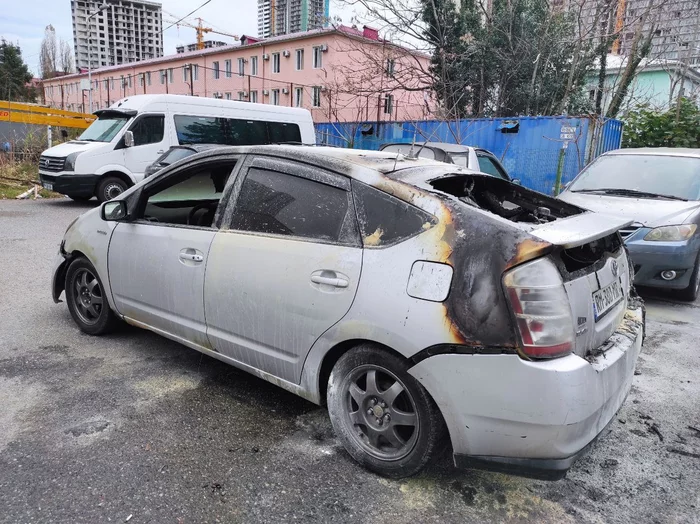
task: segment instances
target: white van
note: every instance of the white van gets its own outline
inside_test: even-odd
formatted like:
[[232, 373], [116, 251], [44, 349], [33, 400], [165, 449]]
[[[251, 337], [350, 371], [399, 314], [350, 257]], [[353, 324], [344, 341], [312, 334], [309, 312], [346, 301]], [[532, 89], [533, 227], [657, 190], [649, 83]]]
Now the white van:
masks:
[[277, 143], [292, 143], [315, 144], [315, 132], [310, 112], [304, 109], [180, 95], [136, 95], [118, 101], [108, 108], [96, 111], [98, 119], [85, 130], [79, 138], [48, 149], [41, 155], [39, 166], [40, 181], [45, 188], [64, 194], [76, 200], [87, 200], [95, 196], [102, 202], [115, 197], [129, 187], [142, 180], [147, 167], [172, 146], [183, 144], [255, 145]]

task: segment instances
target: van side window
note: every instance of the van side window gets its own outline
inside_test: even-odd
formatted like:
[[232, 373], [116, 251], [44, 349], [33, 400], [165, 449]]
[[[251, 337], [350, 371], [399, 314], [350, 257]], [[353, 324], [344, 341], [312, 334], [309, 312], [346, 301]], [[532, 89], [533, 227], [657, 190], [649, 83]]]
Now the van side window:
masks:
[[297, 124], [272, 122], [257, 120], [238, 119], [176, 115], [174, 118], [177, 136], [179, 144], [202, 144], [206, 143], [228, 145], [259, 145], [283, 142], [301, 142], [300, 128]]
[[145, 116], [137, 120], [130, 130], [133, 132], [134, 138], [134, 145], [136, 146], [161, 142], [163, 140], [164, 132], [164, 116], [160, 115], [154, 115], [152, 116]]
[[382, 247], [396, 243], [416, 235], [432, 227], [437, 221], [432, 215], [420, 209], [377, 189], [353, 180], [352, 184], [364, 246], [369, 247]]

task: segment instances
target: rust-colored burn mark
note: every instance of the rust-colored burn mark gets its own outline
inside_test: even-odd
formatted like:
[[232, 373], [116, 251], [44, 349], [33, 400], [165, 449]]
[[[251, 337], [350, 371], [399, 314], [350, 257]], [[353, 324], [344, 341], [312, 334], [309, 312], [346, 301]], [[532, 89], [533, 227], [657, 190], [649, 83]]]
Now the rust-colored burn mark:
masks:
[[505, 270], [541, 256], [549, 252], [553, 246], [547, 242], [538, 241], [527, 238], [516, 245], [516, 254], [506, 263]]

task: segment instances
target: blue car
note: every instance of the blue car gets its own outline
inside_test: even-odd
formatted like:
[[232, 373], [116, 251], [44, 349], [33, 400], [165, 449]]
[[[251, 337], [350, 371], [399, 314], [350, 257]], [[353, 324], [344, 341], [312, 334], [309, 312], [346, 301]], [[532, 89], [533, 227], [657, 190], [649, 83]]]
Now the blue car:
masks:
[[583, 170], [558, 198], [568, 202], [597, 212], [629, 218], [633, 223], [620, 231], [630, 253], [634, 265], [636, 285], [674, 290], [679, 298], [692, 301], [697, 298], [700, 287], [700, 235], [697, 231], [700, 220], [700, 149], [662, 148], [613, 150], [601, 156]]

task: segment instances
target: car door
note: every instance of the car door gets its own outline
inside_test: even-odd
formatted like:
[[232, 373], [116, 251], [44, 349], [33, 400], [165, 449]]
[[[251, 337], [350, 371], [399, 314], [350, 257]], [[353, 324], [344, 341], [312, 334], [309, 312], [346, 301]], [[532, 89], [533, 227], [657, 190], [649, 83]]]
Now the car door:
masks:
[[209, 339], [215, 350], [237, 361], [291, 382], [298, 382], [304, 360], [315, 340], [346, 314], [354, 299], [360, 276], [362, 252], [349, 181], [343, 177], [293, 162], [253, 156], [237, 178], [226, 220], [211, 246], [205, 280], [205, 307]]
[[165, 118], [163, 114], [144, 114], [136, 118], [129, 128], [134, 137], [134, 145], [130, 147], [124, 147], [124, 163], [134, 177], [135, 181], [139, 181], [143, 178], [146, 168], [168, 149], [169, 142], [165, 133]]
[[118, 312], [130, 319], [181, 340], [208, 347], [203, 302], [204, 274], [209, 249], [218, 229], [212, 219], [218, 208], [226, 181], [235, 165], [235, 159], [197, 162], [145, 186], [136, 209], [136, 220], [129, 222], [120, 222], [113, 232], [108, 253], [108, 271], [115, 304]]

